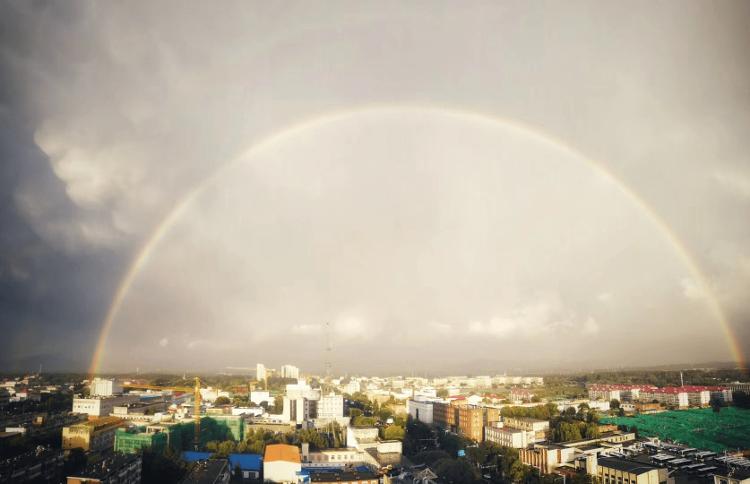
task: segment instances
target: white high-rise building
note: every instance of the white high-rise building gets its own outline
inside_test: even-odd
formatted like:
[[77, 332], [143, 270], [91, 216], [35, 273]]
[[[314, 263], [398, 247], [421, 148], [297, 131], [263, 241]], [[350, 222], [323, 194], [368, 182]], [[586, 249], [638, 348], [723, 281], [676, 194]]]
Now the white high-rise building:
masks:
[[256, 366], [256, 378], [258, 381], [262, 381], [266, 379], [267, 375], [266, 369], [265, 365], [261, 363], [257, 363]]
[[110, 396], [122, 393], [123, 388], [113, 380], [109, 379], [103, 379], [97, 377], [92, 380], [90, 387], [90, 396]]
[[292, 365], [283, 365], [281, 368], [281, 378], [299, 379], [299, 368]]
[[332, 393], [321, 397], [317, 405], [317, 418], [322, 419], [331, 419], [343, 417], [343, 396]]

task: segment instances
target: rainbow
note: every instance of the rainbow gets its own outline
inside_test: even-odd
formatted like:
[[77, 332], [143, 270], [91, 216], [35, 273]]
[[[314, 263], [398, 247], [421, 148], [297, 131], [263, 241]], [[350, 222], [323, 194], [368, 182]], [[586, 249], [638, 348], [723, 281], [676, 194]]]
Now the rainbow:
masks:
[[709, 309], [719, 323], [734, 361], [742, 368], [746, 368], [745, 359], [739, 342], [705, 275], [684, 245], [659, 214], [654, 211], [647, 203], [603, 165], [571, 147], [555, 137], [517, 121], [472, 111], [428, 105], [397, 105], [380, 104], [359, 106], [353, 109], [316, 116], [276, 132], [262, 139], [236, 158], [221, 166], [208, 177], [192, 188], [172, 208], [149, 235], [132, 260], [118, 285], [103, 322], [88, 373], [93, 376], [99, 372], [107, 339], [122, 305], [133, 283], [143, 268], [147, 266], [151, 255], [164, 237], [189, 209], [192, 203], [227, 171], [255, 154], [305, 130], [329, 123], [366, 114], [381, 112], [417, 112], [459, 118], [480, 123], [486, 123], [502, 127], [547, 144], [583, 162], [613, 182], [618, 188], [653, 224], [668, 242], [677, 255], [689, 270], [691, 276], [703, 292]]

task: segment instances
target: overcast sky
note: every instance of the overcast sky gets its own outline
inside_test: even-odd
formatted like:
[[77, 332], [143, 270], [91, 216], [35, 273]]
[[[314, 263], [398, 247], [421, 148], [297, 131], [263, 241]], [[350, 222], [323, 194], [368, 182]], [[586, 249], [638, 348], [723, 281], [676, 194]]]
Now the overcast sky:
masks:
[[150, 252], [117, 312], [102, 366], [106, 370], [217, 368], [291, 363], [313, 371], [323, 369], [326, 322], [330, 322], [335, 372], [503, 372], [733, 360], [726, 338], [701, 281], [675, 247], [675, 240], [696, 263], [746, 353], [750, 346], [750, 2], [227, 2], [220, 5], [194, 2], [57, 3], [17, 1], [0, 6], [0, 364], [4, 370], [38, 366], [85, 370], [117, 287], [152, 232], [190, 192], [193, 196]]

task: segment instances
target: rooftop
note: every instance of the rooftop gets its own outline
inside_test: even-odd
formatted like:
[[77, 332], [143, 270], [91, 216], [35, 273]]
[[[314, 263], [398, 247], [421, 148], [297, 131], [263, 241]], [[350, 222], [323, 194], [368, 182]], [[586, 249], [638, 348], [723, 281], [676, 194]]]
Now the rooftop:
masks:
[[619, 470], [637, 475], [649, 472], [659, 468], [657, 467], [639, 462], [626, 460], [617, 458], [598, 458], [598, 466]]
[[300, 451], [298, 447], [292, 445], [282, 444], [273, 444], [266, 446], [264, 458], [264, 462], [283, 461], [301, 463]]

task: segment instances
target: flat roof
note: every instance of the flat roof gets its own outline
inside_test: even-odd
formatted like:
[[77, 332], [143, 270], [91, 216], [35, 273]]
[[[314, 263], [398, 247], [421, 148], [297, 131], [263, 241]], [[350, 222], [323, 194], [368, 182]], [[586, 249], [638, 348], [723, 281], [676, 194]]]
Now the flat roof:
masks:
[[598, 461], [598, 465], [603, 467], [615, 469], [634, 474], [642, 474], [659, 468], [652, 465], [646, 464], [640, 462], [632, 461], [616, 458], [600, 458]]

